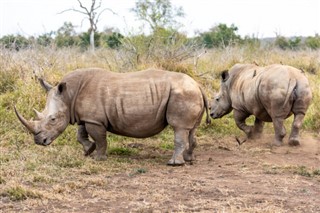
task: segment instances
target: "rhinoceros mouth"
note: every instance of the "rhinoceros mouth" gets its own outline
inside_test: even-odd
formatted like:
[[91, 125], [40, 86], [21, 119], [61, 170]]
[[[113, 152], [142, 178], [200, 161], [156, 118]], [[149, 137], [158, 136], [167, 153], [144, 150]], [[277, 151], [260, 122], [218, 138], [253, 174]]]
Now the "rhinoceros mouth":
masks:
[[[46, 146], [50, 145], [51, 144], [53, 140], [50, 138], [41, 138], [41, 136], [37, 137], [35, 137], [35, 142], [37, 145]], [[35, 136], [37, 136], [36, 134]]]
[[45, 146], [47, 146], [51, 144], [53, 140], [49, 138], [45, 138], [43, 141], [42, 145]]
[[217, 119], [222, 117], [222, 115], [219, 115], [215, 113], [211, 113], [210, 115], [213, 119]]

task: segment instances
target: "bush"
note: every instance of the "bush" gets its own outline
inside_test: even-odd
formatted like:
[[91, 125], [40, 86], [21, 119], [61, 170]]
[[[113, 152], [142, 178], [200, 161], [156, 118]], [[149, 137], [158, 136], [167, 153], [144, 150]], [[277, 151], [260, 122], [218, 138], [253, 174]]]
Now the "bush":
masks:
[[210, 29], [210, 31], [202, 33], [200, 36], [200, 38], [205, 46], [205, 47], [210, 48], [216, 47], [220, 48], [224, 48], [231, 45], [237, 44], [241, 42], [241, 37], [235, 33], [239, 29], [234, 25], [233, 24], [229, 27], [225, 24], [220, 24]]
[[305, 41], [306, 46], [314, 50], [317, 49], [319, 49], [320, 47], [320, 37], [317, 33], [314, 37], [307, 37]]
[[25, 48], [30, 47], [30, 41], [26, 38], [20, 35], [8, 35], [1, 38], [0, 41], [1, 46], [2, 46], [7, 49], [19, 51], [20, 49], [24, 49]]

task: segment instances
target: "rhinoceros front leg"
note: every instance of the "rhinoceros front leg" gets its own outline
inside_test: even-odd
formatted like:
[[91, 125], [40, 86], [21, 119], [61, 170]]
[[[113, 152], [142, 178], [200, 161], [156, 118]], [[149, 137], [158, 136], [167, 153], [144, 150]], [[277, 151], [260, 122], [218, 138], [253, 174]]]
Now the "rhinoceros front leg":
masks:
[[185, 163], [183, 155], [184, 152], [186, 147], [186, 143], [188, 142], [189, 130], [182, 129], [178, 128], [175, 128], [174, 131], [174, 152], [172, 157], [168, 162], [167, 164], [173, 166], [180, 165], [184, 165]]
[[299, 131], [300, 129], [305, 115], [301, 113], [299, 114], [295, 114], [294, 116], [294, 120], [292, 124], [291, 133], [289, 139], [289, 145], [294, 146], [296, 146], [300, 144], [299, 139]]
[[104, 126], [95, 124], [87, 123], [86, 122], [85, 127], [88, 133], [92, 138], [95, 142], [96, 146], [96, 152], [95, 159], [98, 160], [106, 160], [107, 158], [106, 152], [107, 150], [106, 131], [106, 129]]
[[251, 139], [253, 135], [252, 136], [253, 131], [253, 127], [252, 126], [248, 126], [245, 122], [247, 117], [248, 119], [249, 115], [249, 114], [241, 112], [243, 111], [234, 110], [234, 117], [236, 124], [238, 127], [240, 129], [245, 132], [245, 133], [249, 139]]
[[77, 135], [77, 140], [82, 144], [84, 152], [84, 155], [87, 156], [91, 154], [94, 151], [96, 147], [95, 143], [94, 143], [89, 140], [88, 133], [84, 125], [79, 125]]

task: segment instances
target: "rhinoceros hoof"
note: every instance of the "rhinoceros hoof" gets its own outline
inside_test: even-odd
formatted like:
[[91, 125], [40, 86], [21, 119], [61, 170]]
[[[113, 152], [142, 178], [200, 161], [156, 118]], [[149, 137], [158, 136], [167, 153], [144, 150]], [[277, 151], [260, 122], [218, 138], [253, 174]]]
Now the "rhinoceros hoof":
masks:
[[93, 143], [89, 146], [91, 147], [85, 147], [84, 150], [84, 154], [85, 156], [89, 156], [96, 148], [96, 144], [94, 143]]
[[170, 159], [167, 164], [167, 165], [172, 166], [183, 166], [185, 163], [185, 161], [181, 160], [174, 159]]
[[185, 153], [183, 155], [184, 160], [190, 162], [195, 160], [195, 158], [193, 154], [189, 154]]
[[300, 145], [300, 143], [298, 139], [296, 138], [292, 138], [290, 139], [289, 140], [289, 145], [292, 146], [296, 146]]

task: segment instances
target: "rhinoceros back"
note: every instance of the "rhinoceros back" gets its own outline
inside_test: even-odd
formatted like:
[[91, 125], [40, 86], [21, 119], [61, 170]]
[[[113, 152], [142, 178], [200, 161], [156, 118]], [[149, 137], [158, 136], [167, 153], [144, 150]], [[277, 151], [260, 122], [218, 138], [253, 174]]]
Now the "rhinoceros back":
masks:
[[[106, 126], [108, 131], [121, 135], [136, 137], [149, 137], [158, 133], [166, 127], [168, 123], [167, 118], [167, 109], [170, 97], [177, 96], [176, 92], [180, 94], [193, 88], [196, 84], [191, 78], [183, 74], [157, 70], [149, 70], [124, 74], [107, 72], [102, 70], [93, 70], [87, 72], [81, 81], [82, 81], [75, 105], [75, 109], [77, 122], [88, 122], [102, 124]], [[200, 90], [198, 88], [201, 99], [203, 103]]]

